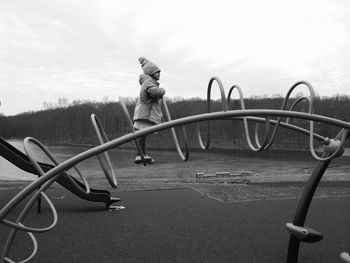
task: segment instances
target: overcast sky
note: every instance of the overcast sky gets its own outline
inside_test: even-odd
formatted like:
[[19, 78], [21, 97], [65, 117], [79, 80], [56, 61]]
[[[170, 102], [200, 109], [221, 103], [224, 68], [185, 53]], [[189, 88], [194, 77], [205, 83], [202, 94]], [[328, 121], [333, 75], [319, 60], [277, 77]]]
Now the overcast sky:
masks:
[[[42, 110], [44, 102], [57, 103], [59, 97], [67, 98], [69, 102], [79, 99], [101, 101], [105, 97], [117, 102], [119, 96], [137, 97], [139, 90], [138, 77], [141, 72], [138, 56], [146, 56], [163, 70], [160, 81], [168, 97], [205, 97], [208, 81], [213, 76], [218, 76], [222, 81], [227, 92], [231, 85], [237, 84], [242, 88], [245, 96], [285, 94], [296, 81], [307, 80], [313, 85], [318, 95], [350, 94], [350, 0], [262, 0], [199, 1], [181, 0], [171, 1], [65, 0], [0, 0], [0, 114], [12, 115], [27, 111]], [[219, 91], [213, 90], [213, 97], [219, 98]]]

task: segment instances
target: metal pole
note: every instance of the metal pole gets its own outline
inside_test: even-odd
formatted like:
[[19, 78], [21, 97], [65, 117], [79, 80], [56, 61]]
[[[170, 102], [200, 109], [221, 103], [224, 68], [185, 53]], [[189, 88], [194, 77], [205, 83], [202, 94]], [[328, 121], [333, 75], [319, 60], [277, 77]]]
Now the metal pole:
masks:
[[[321, 179], [324, 173], [332, 160], [328, 160], [326, 161], [319, 161], [314, 168], [312, 173], [299, 201], [293, 221], [294, 226], [304, 226], [305, 221], [307, 214], [309, 208], [314, 194]], [[298, 255], [300, 243], [299, 239], [292, 235], [290, 235], [288, 248], [287, 259], [287, 263], [297, 263], [298, 259]], [[327, 156], [322, 156], [325, 157]]]
[[[303, 191], [297, 207], [293, 221], [293, 225], [299, 227], [303, 227], [305, 222], [306, 216], [315, 192], [320, 181], [324, 173], [331, 162], [334, 158], [326, 158], [333, 156], [336, 151], [338, 154], [336, 157], [340, 156], [344, 150], [343, 145], [345, 145], [349, 135], [348, 130], [342, 129], [336, 137], [335, 139], [327, 140], [324, 144], [325, 150], [323, 154], [320, 161], [319, 160], [313, 170], [308, 182]], [[291, 234], [289, 241], [287, 257], [287, 263], [297, 263], [300, 243], [300, 240], [295, 236]], [[341, 138], [344, 140], [343, 144], [338, 139]], [[342, 148], [340, 152], [338, 149], [340, 145]]]
[[[40, 214], [41, 212], [41, 202], [42, 204], [41, 199], [41, 195], [39, 195], [37, 202], [37, 213]], [[39, 187], [38, 190], [40, 189]]]

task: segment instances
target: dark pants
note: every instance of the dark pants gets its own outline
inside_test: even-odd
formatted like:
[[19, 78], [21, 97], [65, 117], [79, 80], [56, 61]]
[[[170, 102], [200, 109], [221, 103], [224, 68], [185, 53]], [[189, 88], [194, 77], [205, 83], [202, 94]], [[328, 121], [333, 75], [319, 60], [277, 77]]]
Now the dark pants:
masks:
[[[140, 137], [137, 139], [142, 151], [143, 155], [147, 154], [146, 153], [146, 149], [145, 151], [146, 145], [145, 147], [146, 141], [146, 136], [141, 136], [143, 137]], [[140, 155], [141, 155], [141, 152], [140, 154], [138, 150], [137, 149], [137, 154]], [[140, 129], [135, 129], [136, 131]]]
[[145, 147], [146, 140], [146, 136], [141, 136], [143, 137], [138, 138], [138, 141], [141, 147], [142, 152], [145, 156], [146, 152]]

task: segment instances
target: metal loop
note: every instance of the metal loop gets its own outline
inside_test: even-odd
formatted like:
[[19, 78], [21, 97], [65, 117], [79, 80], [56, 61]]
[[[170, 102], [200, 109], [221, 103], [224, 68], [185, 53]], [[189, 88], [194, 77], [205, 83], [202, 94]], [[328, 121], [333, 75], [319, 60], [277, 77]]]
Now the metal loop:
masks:
[[[185, 156], [183, 153], [180, 146], [175, 130], [172, 126], [171, 131], [177, 151], [180, 157], [183, 161], [187, 161], [189, 158], [189, 154], [188, 139], [186, 130], [185, 125], [182, 125], [183, 140], [185, 145]], [[172, 121], [165, 99], [164, 99], [162, 100], [165, 111], [165, 114], [167, 118], [167, 121]]]
[[[24, 149], [29, 159], [38, 173], [39, 177], [43, 176], [45, 173], [39, 164], [38, 161], [35, 160], [34, 155], [31, 151], [29, 145], [30, 142], [32, 142], [38, 146], [46, 155], [52, 162], [55, 166], [59, 165], [59, 163], [48, 150], [46, 147], [37, 140], [36, 139], [31, 137], [28, 137], [24, 139], [23, 146], [24, 144]], [[85, 187], [86, 193], [90, 194], [90, 187], [87, 181], [76, 166], [76, 165], [72, 167], [75, 169], [79, 176], [82, 180]], [[78, 186], [74, 180], [70, 180], [72, 183], [80, 188], [80, 186]], [[71, 179], [70, 175], [68, 175], [67, 178]]]
[[[210, 113], [210, 106], [211, 92], [211, 88], [214, 81], [216, 81], [218, 84], [221, 96], [222, 110], [223, 112], [227, 111], [227, 103], [225, 97], [225, 93], [223, 85], [220, 79], [216, 77], [212, 77], [209, 82], [208, 84], [207, 95], [207, 113]], [[204, 150], [208, 149], [210, 145], [210, 127], [209, 120], [207, 120], [206, 123], [206, 127], [207, 135], [205, 145], [203, 142], [200, 132], [200, 126], [198, 122], [197, 124], [197, 136], [200, 147]]]
[[[282, 104], [281, 110], [285, 110], [288, 100], [293, 90], [300, 85], [305, 85], [308, 87], [310, 94], [310, 101], [308, 113], [313, 115], [314, 108], [313, 110], [314, 98], [314, 92], [313, 88], [310, 83], [309, 83], [305, 81], [299, 81], [294, 84], [289, 90], [286, 95]], [[276, 133], [280, 125], [281, 119], [282, 118], [278, 116], [277, 121], [269, 141], [265, 147], [263, 148], [265, 149], [269, 149], [272, 145], [275, 139], [276, 135]], [[310, 137], [313, 137], [313, 128], [314, 126], [313, 121], [310, 121]]]
[[[29, 143], [32, 142], [44, 151], [52, 162], [56, 165], [58, 165], [58, 163], [55, 159], [50, 153], [40, 142], [33, 138], [29, 137], [25, 138], [23, 143], [25, 152], [40, 176], [35, 182], [40, 182], [39, 189], [35, 188], [30, 189], [27, 187], [13, 199], [18, 199], [18, 201], [10, 205], [10, 211], [16, 207], [21, 200], [25, 197], [25, 192], [28, 194], [35, 192], [22, 210], [17, 219], [15, 223], [7, 220], [3, 216], [1, 222], [6, 225], [13, 227], [6, 241], [5, 246], [1, 255], [1, 259], [10, 262], [12, 261], [7, 257], [17, 231], [20, 230], [26, 231], [29, 235], [30, 232], [45, 232], [51, 230], [57, 223], [57, 212], [54, 206], [50, 200], [44, 192], [64, 171], [59, 172], [56, 174], [50, 176], [45, 174], [38, 163], [33, 157], [29, 147]], [[36, 201], [42, 195], [49, 205], [51, 210], [53, 214], [53, 223], [49, 227], [41, 228], [35, 228], [24, 226], [21, 222], [25, 217], [28, 213], [30, 209]], [[36, 253], [36, 249], [35, 249], [31, 256], [22, 262], [26, 262], [30, 260]], [[30, 235], [34, 243], [34, 248], [36, 243], [34, 236]]]
[[[97, 155], [97, 156], [106, 178], [111, 186], [114, 188], [118, 187], [117, 186], [117, 182], [115, 174], [112, 165], [109, 155], [107, 151], [104, 151], [103, 154], [107, 162], [108, 167], [106, 167], [106, 166], [102, 159], [100, 154]], [[91, 114], [91, 119], [100, 144], [102, 145], [107, 142], [108, 142], [108, 139], [106, 134], [100, 122], [95, 114]]]
[[41, 233], [46, 232], [52, 229], [56, 226], [58, 219], [57, 211], [56, 210], [53, 204], [46, 194], [44, 192], [38, 191], [44, 198], [50, 207], [52, 212], [53, 212], [53, 221], [51, 225], [47, 227], [43, 228], [36, 228], [25, 226], [25, 225], [21, 223], [17, 223], [4, 219], [0, 222], [3, 224], [13, 228], [19, 230], [27, 232]]
[[258, 136], [259, 123], [256, 123], [255, 128], [255, 142], [258, 147], [259, 150], [264, 148], [266, 145], [268, 141], [268, 137], [270, 129], [270, 123], [268, 115], [265, 119], [265, 126], [263, 143], [261, 145]]
[[[7, 257], [2, 258], [5, 262], [12, 263], [25, 263], [31, 261], [33, 259], [37, 252], [38, 246], [37, 241], [35, 237], [31, 232], [27, 232], [27, 233], [31, 239], [33, 243], [33, 250], [30, 256], [23, 260], [18, 262], [16, 262]], [[19, 225], [22, 225], [20, 222]]]
[[[256, 123], [255, 128], [255, 142], [257, 146], [257, 147], [254, 146], [251, 141], [248, 123], [248, 119], [247, 117], [243, 117], [243, 121], [244, 125], [245, 135], [247, 143], [250, 149], [256, 152], [263, 150], [268, 141], [268, 137], [270, 128], [270, 124], [269, 119], [267, 116], [265, 119], [265, 131], [262, 144], [260, 144], [258, 136], [258, 129], [259, 125], [260, 124]], [[238, 85], [233, 85], [230, 89], [228, 93], [227, 101], [227, 105], [229, 105], [231, 100], [231, 96], [234, 89], [238, 90], [240, 105], [242, 110], [245, 110], [245, 105], [244, 100], [243, 93], [241, 89]]]
[[[309, 104], [310, 106], [311, 100], [310, 102], [310, 98], [306, 97], [299, 97], [292, 105], [289, 110], [291, 111], [294, 110], [294, 109], [301, 101], [306, 100]], [[290, 118], [288, 117], [287, 116], [286, 123], [289, 123]]]

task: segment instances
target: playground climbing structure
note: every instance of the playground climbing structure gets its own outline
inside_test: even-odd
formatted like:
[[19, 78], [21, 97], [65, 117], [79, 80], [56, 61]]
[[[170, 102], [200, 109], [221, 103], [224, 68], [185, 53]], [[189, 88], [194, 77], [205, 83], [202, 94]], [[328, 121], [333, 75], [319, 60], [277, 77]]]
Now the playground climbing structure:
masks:
[[[38, 249], [38, 245], [34, 234], [51, 230], [57, 224], [57, 213], [54, 206], [45, 193], [49, 186], [61, 177], [65, 172], [86, 159], [96, 156], [100, 159], [102, 167], [108, 181], [113, 188], [117, 188], [117, 173], [115, 173], [108, 155], [108, 150], [118, 147], [133, 140], [137, 148], [141, 147], [136, 143], [139, 137], [170, 129], [180, 158], [184, 161], [190, 160], [188, 141], [186, 133], [186, 125], [192, 123], [198, 123], [198, 141], [201, 148], [206, 151], [210, 146], [210, 120], [221, 120], [226, 121], [243, 120], [246, 141], [250, 149], [256, 152], [269, 149], [273, 144], [279, 129], [284, 128], [309, 136], [309, 148], [311, 154], [317, 162], [304, 188], [293, 218], [291, 222], [283, 222], [290, 236], [286, 259], [286, 263], [294, 263], [298, 262], [299, 247], [302, 242], [314, 243], [319, 241], [324, 237], [319, 231], [304, 225], [314, 194], [323, 175], [332, 160], [342, 155], [349, 137], [350, 122], [315, 114], [314, 109], [314, 90], [310, 83], [303, 81], [297, 82], [288, 90], [280, 110], [272, 109], [246, 109], [241, 88], [236, 85], [232, 86], [226, 96], [223, 85], [219, 78], [214, 77], [209, 80], [207, 91], [207, 112], [200, 114], [172, 120], [165, 100], [163, 100], [166, 122], [147, 128], [135, 131], [128, 111], [122, 99], [120, 101], [123, 110], [130, 126], [131, 132], [120, 137], [109, 141], [96, 115], [90, 115], [100, 144], [68, 159], [61, 163], [57, 162], [48, 150], [37, 140], [29, 137], [24, 140], [24, 148], [29, 159], [40, 176], [17, 194], [0, 211], [0, 222], [11, 228], [8, 238], [1, 253], [0, 262], [14, 262], [8, 256], [17, 231], [26, 231], [33, 242], [33, 252], [21, 262], [27, 262], [33, 259]], [[24, 219], [33, 205], [41, 196], [48, 203], [53, 215], [52, 225], [41, 228], [34, 228], [23, 224]], [[29, 146], [31, 142], [35, 144], [49, 157], [53, 164], [51, 169], [43, 170], [41, 166], [33, 156]], [[327, 125], [333, 125], [339, 128], [339, 133], [333, 138], [328, 138], [316, 133], [314, 126], [315, 121]], [[211, 112], [211, 92], [214, 81], [220, 89], [222, 107], [221, 111]], [[298, 87], [306, 87], [310, 96], [297, 98], [288, 109], [287, 107], [292, 99], [291, 94]], [[7, 216], [24, 201], [27, 202], [15, 221], [10, 221]], [[240, 110], [230, 110], [229, 108], [232, 103], [231, 97], [237, 91]], [[290, 119], [302, 119], [309, 123], [309, 129], [300, 127], [290, 123]], [[182, 152], [174, 127], [182, 127], [183, 142], [185, 150]], [[304, 101], [308, 103], [308, 112], [295, 111], [296, 105]], [[350, 262], [349, 252], [342, 252], [347, 248], [339, 248], [340, 257], [345, 262]], [[315, 139], [323, 144], [323, 154], [318, 154], [315, 150]], [[204, 141], [200, 129], [199, 122], [206, 122], [206, 137]], [[260, 125], [264, 126], [263, 135], [259, 137], [259, 129]], [[253, 135], [249, 127], [249, 123], [255, 124]], [[143, 165], [147, 165], [142, 155]]]

